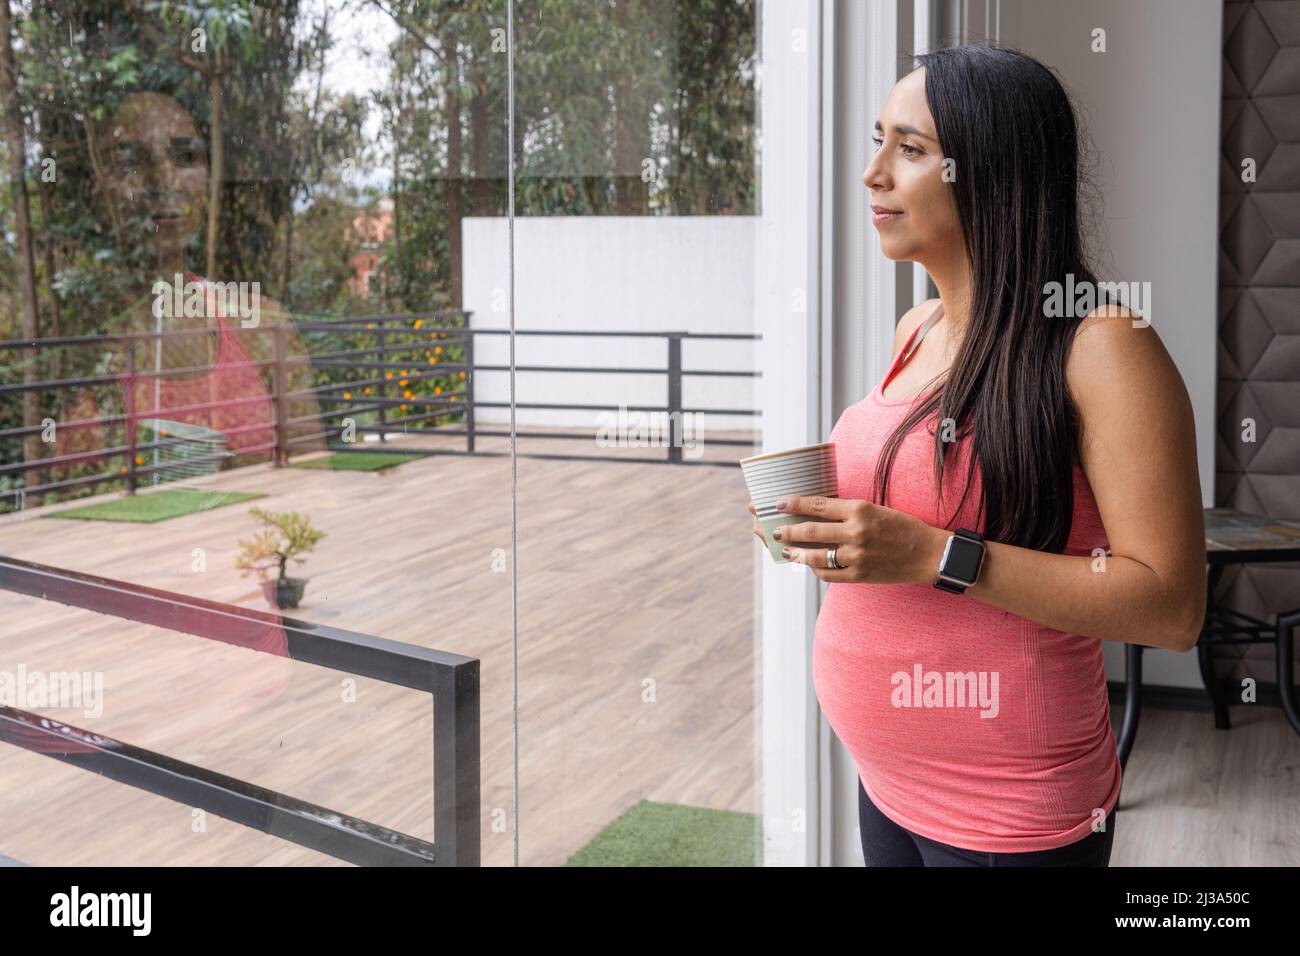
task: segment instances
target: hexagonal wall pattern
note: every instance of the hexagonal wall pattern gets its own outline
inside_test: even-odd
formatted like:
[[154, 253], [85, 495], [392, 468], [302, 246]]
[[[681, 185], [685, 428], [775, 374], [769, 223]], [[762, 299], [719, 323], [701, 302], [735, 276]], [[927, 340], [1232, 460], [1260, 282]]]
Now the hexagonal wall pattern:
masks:
[[[1226, 0], [1224, 7], [1221, 166], [1219, 311], [1216, 446], [1216, 504], [1286, 520], [1300, 520], [1300, 0]], [[1227, 570], [1216, 598], [1229, 606], [1272, 622], [1278, 612], [1300, 607], [1300, 564], [1287, 564]], [[1219, 665], [1219, 675], [1275, 680], [1271, 646], [1257, 644], [1244, 658], [1239, 649], [1218, 648], [1222, 659], [1238, 658], [1233, 675], [1226, 662]]]

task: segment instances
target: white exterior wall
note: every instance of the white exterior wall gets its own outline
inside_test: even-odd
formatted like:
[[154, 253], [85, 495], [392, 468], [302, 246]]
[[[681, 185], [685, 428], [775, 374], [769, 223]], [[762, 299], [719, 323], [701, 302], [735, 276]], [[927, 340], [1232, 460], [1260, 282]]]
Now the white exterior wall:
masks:
[[[516, 330], [543, 329], [755, 333], [755, 216], [640, 217], [573, 216], [569, 217], [515, 217], [515, 280]], [[508, 328], [508, 221], [504, 218], [477, 217], [464, 219], [463, 289], [473, 329]], [[664, 406], [667, 398], [666, 374], [516, 372], [516, 400], [521, 404], [532, 402]], [[667, 368], [666, 339], [519, 335], [516, 339], [516, 365], [594, 366]], [[758, 391], [755, 379], [684, 377], [681, 400], [686, 408], [756, 409]], [[684, 369], [757, 370], [757, 349], [753, 341], [685, 341], [681, 361]], [[597, 412], [518, 408], [516, 424], [596, 428]], [[509, 365], [509, 340], [504, 334], [475, 336], [476, 364]], [[509, 401], [509, 371], [484, 371], [476, 377], [476, 401]], [[759, 429], [757, 417], [717, 416], [706, 413], [697, 422], [707, 429]], [[478, 422], [509, 422], [508, 407], [478, 409]]]

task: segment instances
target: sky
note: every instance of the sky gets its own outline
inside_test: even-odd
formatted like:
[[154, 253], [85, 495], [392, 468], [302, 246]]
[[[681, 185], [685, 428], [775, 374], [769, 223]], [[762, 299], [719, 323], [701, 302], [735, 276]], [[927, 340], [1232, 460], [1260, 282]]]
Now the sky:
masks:
[[[331, 10], [330, 31], [335, 41], [326, 58], [325, 88], [339, 94], [350, 93], [365, 97], [384, 85], [385, 52], [400, 30], [389, 16], [367, 0], [308, 0], [303, 5], [303, 22], [308, 24], [316, 22], [327, 7]], [[385, 189], [390, 181], [387, 162], [378, 162], [373, 169], [358, 167], [353, 183]], [[377, 144], [386, 152], [379, 111], [371, 109], [364, 130], [364, 141]], [[303, 80], [303, 87], [311, 85]]]

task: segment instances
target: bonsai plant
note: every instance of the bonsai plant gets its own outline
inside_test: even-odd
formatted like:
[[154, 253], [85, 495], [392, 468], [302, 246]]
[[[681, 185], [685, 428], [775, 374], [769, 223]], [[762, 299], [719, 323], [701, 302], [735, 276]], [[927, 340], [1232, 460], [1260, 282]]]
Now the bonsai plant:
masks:
[[[298, 606], [307, 582], [304, 578], [289, 577], [286, 573], [288, 562], [305, 563], [302, 555], [311, 551], [326, 534], [312, 527], [307, 516], [293, 511], [277, 513], [254, 507], [248, 512], [264, 525], [251, 538], [237, 541], [240, 547], [235, 563], [242, 576], [257, 575], [268, 603], [279, 608]], [[274, 580], [268, 580], [268, 574], [273, 568], [279, 572]]]

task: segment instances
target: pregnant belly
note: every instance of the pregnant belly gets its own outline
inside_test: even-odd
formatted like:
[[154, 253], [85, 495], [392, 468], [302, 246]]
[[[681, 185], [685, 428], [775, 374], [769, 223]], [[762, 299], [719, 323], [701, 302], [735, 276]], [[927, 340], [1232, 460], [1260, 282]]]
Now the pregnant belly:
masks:
[[1013, 850], [1023, 838], [1062, 846], [1117, 789], [1118, 769], [1106, 695], [1104, 667], [1098, 640], [1044, 629], [1028, 621], [974, 601], [920, 585], [831, 584], [816, 626], [812, 663], [814, 687], [827, 721], [849, 752], [873, 796], [919, 833], [959, 835], [975, 848], [982, 834], [1003, 836], [1011, 842], [996, 844]]
[[829, 723], [863, 770], [952, 772], [975, 763], [1008, 765], [1033, 753], [1025, 729], [1029, 716], [1025, 709], [1035, 677], [1032, 640], [1027, 641], [1029, 622], [969, 601], [955, 614], [951, 594], [916, 585], [832, 584], [818, 619], [814, 638], [813, 675], [816, 694]]

